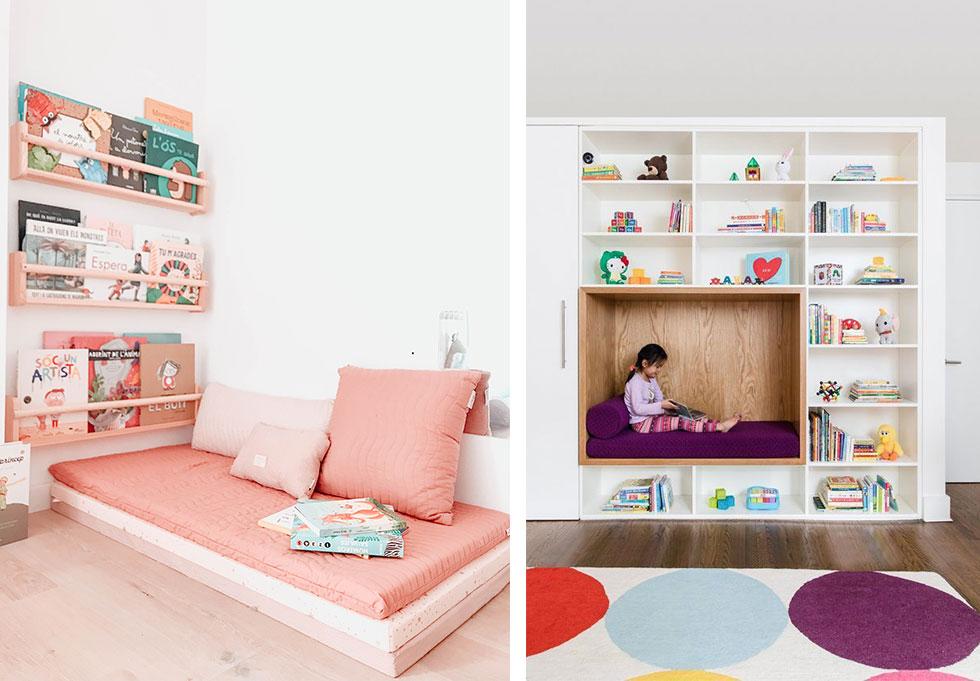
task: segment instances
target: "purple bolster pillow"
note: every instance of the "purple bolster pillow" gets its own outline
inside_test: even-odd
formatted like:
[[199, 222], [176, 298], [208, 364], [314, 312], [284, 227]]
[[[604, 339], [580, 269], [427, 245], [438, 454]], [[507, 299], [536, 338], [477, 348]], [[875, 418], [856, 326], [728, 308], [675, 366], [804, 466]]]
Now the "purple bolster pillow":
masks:
[[591, 436], [602, 439], [608, 439], [617, 435], [629, 426], [629, 414], [626, 407], [623, 394], [614, 397], [593, 406], [587, 411], [586, 422], [587, 431]]

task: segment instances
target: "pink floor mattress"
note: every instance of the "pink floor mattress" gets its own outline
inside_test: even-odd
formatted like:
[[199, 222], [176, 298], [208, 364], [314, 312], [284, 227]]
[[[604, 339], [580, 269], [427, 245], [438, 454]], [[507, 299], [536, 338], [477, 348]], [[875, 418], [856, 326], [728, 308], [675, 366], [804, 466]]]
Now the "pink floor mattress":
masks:
[[257, 520], [289, 506], [295, 500], [285, 493], [230, 476], [231, 458], [179, 445], [55, 464], [50, 467], [51, 476], [67, 487], [340, 606], [378, 620], [389, 617], [508, 538], [509, 517], [504, 513], [457, 502], [452, 526], [446, 526], [410, 518], [404, 559], [364, 558], [290, 551], [286, 536], [258, 526]]

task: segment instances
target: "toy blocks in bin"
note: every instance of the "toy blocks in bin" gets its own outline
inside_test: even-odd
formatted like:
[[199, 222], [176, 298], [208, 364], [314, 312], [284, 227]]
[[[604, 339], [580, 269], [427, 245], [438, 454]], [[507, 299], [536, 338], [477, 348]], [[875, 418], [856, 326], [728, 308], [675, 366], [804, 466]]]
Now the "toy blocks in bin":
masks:
[[735, 500], [734, 496], [727, 493], [725, 488], [717, 488], [715, 491], [715, 496], [708, 498], [708, 504], [710, 508], [715, 508], [719, 510], [726, 510], [735, 506]]
[[652, 283], [652, 279], [645, 275], [645, 268], [634, 268], [630, 277], [628, 278], [627, 283], [631, 285], [649, 285]]
[[637, 224], [632, 211], [616, 211], [610, 223], [608, 230], [610, 232], [625, 232], [627, 233], [642, 232], [642, 228]]

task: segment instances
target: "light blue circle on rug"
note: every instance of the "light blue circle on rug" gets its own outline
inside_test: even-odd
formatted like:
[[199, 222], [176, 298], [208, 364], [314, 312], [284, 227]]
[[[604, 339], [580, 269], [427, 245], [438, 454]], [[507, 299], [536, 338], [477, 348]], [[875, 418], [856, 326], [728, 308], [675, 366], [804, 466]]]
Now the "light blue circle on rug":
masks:
[[777, 639], [788, 623], [787, 608], [772, 590], [757, 580], [740, 573], [718, 569], [682, 569], [649, 579], [632, 588], [610, 605], [604, 620], [608, 634], [614, 643], [629, 655], [648, 664], [667, 669], [707, 669], [727, 666], [747, 659], [766, 649]]

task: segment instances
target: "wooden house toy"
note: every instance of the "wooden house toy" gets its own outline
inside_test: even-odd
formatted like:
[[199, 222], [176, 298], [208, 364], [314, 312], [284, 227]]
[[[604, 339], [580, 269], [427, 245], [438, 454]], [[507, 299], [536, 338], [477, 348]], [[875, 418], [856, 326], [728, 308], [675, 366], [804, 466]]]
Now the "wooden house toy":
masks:
[[761, 169], [756, 159], [753, 156], [748, 162], [745, 168], [745, 177], [746, 181], [761, 181]]

